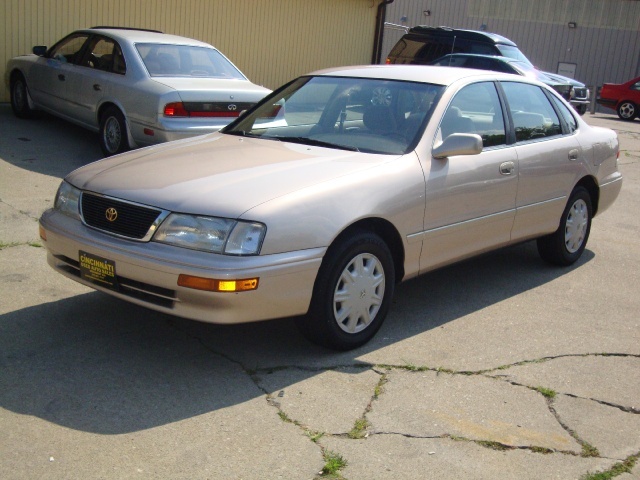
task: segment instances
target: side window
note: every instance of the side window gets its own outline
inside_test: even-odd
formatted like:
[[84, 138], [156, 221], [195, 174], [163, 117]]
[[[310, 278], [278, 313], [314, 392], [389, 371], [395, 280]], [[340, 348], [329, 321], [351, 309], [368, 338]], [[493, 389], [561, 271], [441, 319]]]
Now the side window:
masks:
[[433, 65], [442, 66], [461, 67], [465, 66], [465, 65], [468, 60], [467, 58], [453, 55], [443, 57], [437, 63], [433, 63]]
[[481, 136], [484, 148], [502, 145], [506, 143], [505, 125], [500, 102], [495, 86], [492, 82], [481, 82], [464, 87], [456, 94], [443, 117], [440, 126], [442, 140], [453, 133], [475, 133]]
[[74, 34], [64, 39], [52, 48], [48, 56], [57, 60], [63, 63], [75, 63], [79, 60], [78, 56], [88, 37], [86, 34]]
[[569, 108], [563, 104], [560, 100], [553, 96], [552, 98], [554, 103], [561, 114], [569, 129], [569, 133], [572, 133], [576, 131], [578, 127], [577, 122], [574, 116], [571, 112]]
[[528, 141], [562, 134], [559, 118], [543, 91], [538, 86], [514, 82], [501, 82], [508, 101], [515, 129], [516, 141]]
[[111, 39], [103, 37], [96, 37], [92, 42], [85, 58], [82, 63], [85, 66], [106, 72], [110, 72], [124, 74], [125, 72], [124, 60], [119, 46]]

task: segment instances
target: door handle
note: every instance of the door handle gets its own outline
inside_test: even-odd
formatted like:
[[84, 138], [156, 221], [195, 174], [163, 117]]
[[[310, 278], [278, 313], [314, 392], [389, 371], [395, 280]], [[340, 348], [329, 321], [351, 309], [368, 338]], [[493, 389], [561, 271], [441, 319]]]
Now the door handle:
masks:
[[508, 161], [510, 162], [505, 162], [501, 164], [500, 165], [499, 170], [501, 175], [509, 175], [513, 174], [515, 170], [515, 166], [514, 162]]
[[61, 81], [65, 81], [66, 79], [66, 78], [64, 74], [60, 74], [59, 73], [58, 78]]
[[95, 91], [99, 91], [101, 90], [101, 86], [99, 84], [95, 84], [94, 83], [93, 88]]
[[569, 151], [568, 157], [570, 161], [573, 161], [578, 159], [578, 149], [573, 149]]

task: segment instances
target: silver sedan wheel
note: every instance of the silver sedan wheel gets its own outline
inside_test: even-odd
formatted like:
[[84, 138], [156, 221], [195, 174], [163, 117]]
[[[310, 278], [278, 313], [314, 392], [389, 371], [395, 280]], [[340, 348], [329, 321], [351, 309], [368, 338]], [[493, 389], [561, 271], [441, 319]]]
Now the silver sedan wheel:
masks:
[[334, 318], [340, 328], [345, 332], [352, 334], [360, 332], [367, 328], [374, 319], [379, 311], [383, 301], [385, 289], [385, 274], [382, 264], [376, 256], [366, 253], [362, 253], [353, 258], [347, 265], [343, 271], [336, 286], [333, 299]]
[[589, 214], [587, 206], [583, 199], [578, 199], [571, 207], [567, 217], [565, 228], [565, 245], [569, 253], [574, 253], [578, 251], [584, 242], [587, 232], [589, 220]]
[[111, 116], [106, 120], [103, 135], [104, 144], [109, 152], [110, 153], [116, 153], [120, 147], [122, 140], [122, 132], [120, 124], [118, 120], [115, 117]]
[[16, 80], [13, 91], [13, 100], [15, 107], [20, 109], [21, 111], [24, 110], [27, 105], [27, 100], [26, 87], [22, 80]]

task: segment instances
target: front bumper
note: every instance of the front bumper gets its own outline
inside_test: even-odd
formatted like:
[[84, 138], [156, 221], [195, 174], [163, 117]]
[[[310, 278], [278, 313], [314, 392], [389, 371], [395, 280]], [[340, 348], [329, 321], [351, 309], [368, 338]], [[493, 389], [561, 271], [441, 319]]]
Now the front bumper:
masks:
[[580, 105], [587, 105], [587, 107], [590, 103], [591, 102], [587, 99], [571, 99], [570, 101], [571, 105], [577, 106]]
[[[326, 249], [320, 248], [264, 256], [238, 257], [200, 252], [153, 242], [138, 242], [114, 237], [88, 227], [81, 223], [54, 210], [48, 210], [41, 216], [40, 225], [47, 237], [43, 241], [48, 253], [48, 264], [58, 272], [76, 281], [124, 300], [168, 314], [211, 323], [232, 324], [305, 314], [308, 310], [316, 276]], [[237, 293], [217, 293], [180, 287], [177, 282], [180, 274], [224, 280], [233, 280], [260, 277], [257, 290]], [[81, 278], [79, 264], [80, 250], [115, 262], [115, 270], [119, 286], [115, 291]]]

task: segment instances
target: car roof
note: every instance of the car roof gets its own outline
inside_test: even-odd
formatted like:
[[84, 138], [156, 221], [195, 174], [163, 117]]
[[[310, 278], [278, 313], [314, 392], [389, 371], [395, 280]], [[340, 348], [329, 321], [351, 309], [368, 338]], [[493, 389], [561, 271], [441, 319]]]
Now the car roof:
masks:
[[120, 42], [135, 43], [150, 43], [173, 44], [188, 45], [212, 48], [212, 45], [191, 38], [168, 34], [163, 33], [158, 31], [115, 27], [93, 27], [93, 28], [78, 30], [78, 32], [93, 34], [100, 34], [108, 36]]
[[493, 55], [484, 54], [464, 53], [454, 53], [445, 55], [436, 60], [440, 60], [444, 58], [452, 57], [475, 58], [484, 58], [492, 60], [499, 61], [506, 63], [514, 63], [528, 65], [524, 61], [517, 59], [509, 57]]
[[448, 86], [461, 79], [474, 78], [480, 78], [494, 79], [498, 76], [504, 76], [499, 73], [465, 68], [415, 65], [404, 65], [396, 64], [394, 65], [366, 65], [325, 69], [311, 73], [310, 75], [336, 76], [383, 79], [420, 82]]
[[408, 29], [410, 34], [416, 34], [420, 35], [433, 34], [441, 36], [452, 36], [454, 35], [460, 38], [479, 41], [490, 41], [497, 44], [504, 44], [513, 46], [517, 45], [511, 40], [496, 33], [473, 30], [459, 29], [443, 26], [435, 27], [420, 25]]
[[476, 58], [485, 58], [500, 61], [506, 62], [515, 61], [515, 60], [508, 57], [493, 55], [484, 54], [468, 53], [454, 53], [450, 54], [447, 54], [439, 58], [453, 57]]

